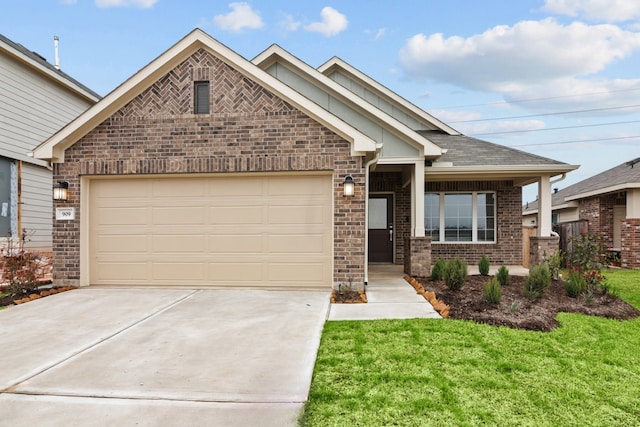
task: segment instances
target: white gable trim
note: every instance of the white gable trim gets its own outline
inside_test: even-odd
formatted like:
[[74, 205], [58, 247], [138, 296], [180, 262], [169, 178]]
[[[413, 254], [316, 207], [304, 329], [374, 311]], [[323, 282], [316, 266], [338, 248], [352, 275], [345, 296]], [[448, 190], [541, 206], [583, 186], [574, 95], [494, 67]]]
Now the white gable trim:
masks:
[[326, 76], [277, 45], [273, 45], [252, 60], [255, 65], [265, 69], [276, 63], [283, 63], [312, 84], [321, 86], [322, 90], [341, 101], [346, 103], [362, 114], [371, 118], [377, 123], [405, 141], [409, 142], [420, 150], [421, 155], [429, 157], [439, 157], [444, 154], [443, 150], [438, 146], [399, 121]]
[[338, 69], [360, 82], [373, 92], [376, 93], [411, 116], [444, 132], [450, 135], [460, 135], [460, 133], [446, 124], [387, 88], [349, 64], [337, 57], [333, 57], [318, 68], [317, 70], [324, 75], [328, 75], [335, 70]]
[[375, 152], [376, 142], [276, 79], [238, 54], [214, 39], [200, 29], [196, 29], [131, 77], [100, 101], [89, 109], [34, 150], [34, 157], [55, 162], [64, 162], [64, 151], [121, 108], [132, 99], [200, 48], [205, 49], [257, 83], [268, 89], [351, 143], [351, 155], [363, 155], [367, 152]]

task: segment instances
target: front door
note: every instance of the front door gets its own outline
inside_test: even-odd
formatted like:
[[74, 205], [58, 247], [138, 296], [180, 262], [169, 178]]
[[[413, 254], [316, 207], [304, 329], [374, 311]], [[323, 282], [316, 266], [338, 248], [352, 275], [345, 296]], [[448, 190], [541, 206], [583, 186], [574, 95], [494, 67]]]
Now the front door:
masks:
[[369, 198], [368, 233], [368, 246], [369, 262], [389, 263], [393, 263], [393, 195], [380, 195], [372, 194]]

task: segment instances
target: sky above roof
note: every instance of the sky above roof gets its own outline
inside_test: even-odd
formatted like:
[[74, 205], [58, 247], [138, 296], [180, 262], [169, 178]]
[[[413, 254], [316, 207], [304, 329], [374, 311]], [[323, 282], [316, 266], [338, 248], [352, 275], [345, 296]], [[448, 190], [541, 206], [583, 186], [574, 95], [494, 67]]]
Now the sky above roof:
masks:
[[[61, 69], [102, 96], [107, 94], [197, 26], [250, 61], [274, 42], [315, 68], [335, 55], [465, 134], [582, 167], [554, 186], [561, 188], [640, 156], [640, 2], [625, 0], [409, 0], [357, 2], [347, 0], [329, 1], [270, 1], [225, 2], [210, 0], [25, 0], [4, 3], [0, 21], [1, 34], [54, 62], [53, 35], [59, 36]], [[524, 192], [524, 201], [535, 199], [538, 189], [527, 187]]]

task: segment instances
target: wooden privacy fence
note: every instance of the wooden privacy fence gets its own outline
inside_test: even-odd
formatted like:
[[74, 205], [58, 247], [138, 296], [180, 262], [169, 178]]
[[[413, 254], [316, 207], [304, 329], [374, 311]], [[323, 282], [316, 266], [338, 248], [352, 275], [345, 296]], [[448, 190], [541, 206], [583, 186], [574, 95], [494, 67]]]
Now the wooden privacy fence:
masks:
[[560, 250], [568, 254], [572, 252], [572, 240], [574, 236], [588, 234], [588, 220], [579, 220], [556, 224], [554, 227], [554, 231], [559, 234], [560, 238], [559, 245]]
[[523, 254], [522, 258], [523, 266], [527, 268], [531, 267], [530, 266], [530, 237], [536, 235], [536, 227], [532, 226], [523, 226], [523, 243], [522, 250]]

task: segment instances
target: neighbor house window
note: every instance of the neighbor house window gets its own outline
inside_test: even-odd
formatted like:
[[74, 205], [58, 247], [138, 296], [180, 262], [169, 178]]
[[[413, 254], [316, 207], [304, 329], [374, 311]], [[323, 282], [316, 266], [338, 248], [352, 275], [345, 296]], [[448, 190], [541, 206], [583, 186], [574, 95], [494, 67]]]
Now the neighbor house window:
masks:
[[465, 193], [426, 193], [424, 201], [425, 205], [425, 234], [431, 237], [433, 242], [453, 242], [492, 243], [496, 241], [496, 212], [495, 193], [489, 192], [469, 192]]
[[195, 83], [194, 90], [194, 110], [195, 114], [209, 114], [210, 112], [209, 81], [200, 81]]

